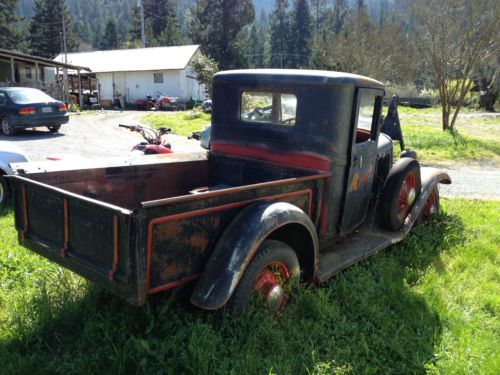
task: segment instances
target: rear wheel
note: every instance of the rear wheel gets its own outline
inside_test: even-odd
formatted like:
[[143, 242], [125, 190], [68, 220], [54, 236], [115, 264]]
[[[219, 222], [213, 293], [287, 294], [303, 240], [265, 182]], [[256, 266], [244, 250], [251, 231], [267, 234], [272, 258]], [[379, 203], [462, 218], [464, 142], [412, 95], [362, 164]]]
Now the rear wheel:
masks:
[[1, 126], [3, 134], [7, 136], [13, 136], [15, 133], [16, 132], [14, 126], [11, 121], [7, 117], [3, 117], [0, 121]]
[[439, 210], [440, 205], [439, 198], [439, 190], [437, 184], [436, 186], [433, 190], [429, 195], [422, 212], [422, 219], [427, 220], [432, 216], [436, 214]]
[[383, 191], [381, 201], [381, 217], [382, 225], [388, 229], [393, 230], [397, 230], [402, 226], [414, 203], [421, 189], [420, 167], [418, 162], [414, 159], [408, 158], [403, 158], [398, 160], [391, 170], [387, 178]]
[[296, 255], [293, 249], [283, 242], [272, 240], [266, 240], [262, 244], [248, 266], [226, 307], [226, 309], [235, 314], [239, 314], [243, 312], [251, 296], [256, 296], [260, 303], [270, 312], [277, 312], [281, 310], [286, 306], [293, 288], [298, 284], [300, 271], [299, 263]]
[[52, 133], [58, 132], [61, 126], [62, 125], [51, 125], [53, 126], [48, 126], [48, 130]]

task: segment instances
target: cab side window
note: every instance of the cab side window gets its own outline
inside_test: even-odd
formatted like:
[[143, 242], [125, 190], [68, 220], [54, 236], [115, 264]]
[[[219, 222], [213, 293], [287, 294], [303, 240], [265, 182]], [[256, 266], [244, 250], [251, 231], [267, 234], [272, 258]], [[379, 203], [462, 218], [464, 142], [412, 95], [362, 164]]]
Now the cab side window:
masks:
[[360, 91], [360, 95], [358, 112], [358, 116], [356, 126], [356, 143], [361, 143], [369, 140], [373, 140], [375, 136], [375, 126], [374, 122], [377, 117], [379, 100], [376, 99], [379, 98], [372, 93], [374, 92], [366, 91]]
[[6, 96], [7, 95], [3, 92], [0, 92], [0, 105], [5, 105], [7, 101]]

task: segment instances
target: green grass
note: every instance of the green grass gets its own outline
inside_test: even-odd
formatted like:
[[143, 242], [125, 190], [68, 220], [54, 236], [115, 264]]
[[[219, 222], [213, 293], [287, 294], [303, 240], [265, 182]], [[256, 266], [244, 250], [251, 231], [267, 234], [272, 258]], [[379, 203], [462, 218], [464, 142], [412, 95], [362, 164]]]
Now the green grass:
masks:
[[149, 305], [139, 308], [132, 307], [98, 287], [18, 246], [11, 210], [0, 217], [0, 374], [45, 373], [132, 373], [239, 374], [244, 373], [311, 374], [350, 373], [382, 374], [390, 373], [499, 374], [500, 368], [499, 341], [500, 289], [499, 285], [500, 202], [444, 200], [444, 213], [430, 223], [417, 227], [405, 241], [339, 274], [320, 287], [301, 287], [288, 309], [278, 318], [271, 317], [256, 309], [249, 311], [240, 319], [223, 317], [221, 313], [200, 311], [186, 303], [173, 303], [166, 297], [156, 299]]
[[[399, 107], [401, 125], [406, 146], [416, 150], [420, 159], [426, 162], [447, 162], [454, 161], [463, 162], [488, 161], [494, 163], [500, 163], [500, 118], [475, 117], [459, 117], [455, 126], [456, 132], [442, 131], [440, 112], [439, 108], [418, 109]], [[479, 115], [482, 113], [474, 112]]]
[[193, 132], [202, 130], [201, 129], [206, 125], [210, 123], [211, 115], [196, 111], [189, 111], [185, 112], [175, 112], [157, 113], [145, 115], [142, 119], [142, 121], [150, 126], [158, 128], [163, 127], [171, 128], [173, 132], [180, 135], [187, 136]]

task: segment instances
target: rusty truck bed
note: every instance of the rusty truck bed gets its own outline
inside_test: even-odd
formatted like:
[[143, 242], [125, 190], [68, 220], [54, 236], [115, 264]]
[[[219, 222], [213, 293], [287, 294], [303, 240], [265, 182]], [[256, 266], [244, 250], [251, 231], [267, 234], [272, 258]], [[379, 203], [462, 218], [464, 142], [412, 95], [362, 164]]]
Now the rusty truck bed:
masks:
[[329, 173], [283, 166], [260, 161], [205, 154], [206, 155], [177, 155], [169, 157], [147, 157], [148, 162], [131, 163], [112, 166], [106, 165], [95, 168], [57, 170], [57, 164], [49, 164], [46, 169], [39, 165], [35, 171], [26, 168], [18, 175], [10, 178], [14, 197], [16, 227], [22, 244], [32, 250], [111, 290], [134, 304], [142, 304], [148, 295], [175, 287], [198, 277], [221, 231], [236, 213], [244, 207], [259, 200], [274, 200], [292, 203], [303, 210], [317, 225], [320, 215], [320, 203], [324, 180]]

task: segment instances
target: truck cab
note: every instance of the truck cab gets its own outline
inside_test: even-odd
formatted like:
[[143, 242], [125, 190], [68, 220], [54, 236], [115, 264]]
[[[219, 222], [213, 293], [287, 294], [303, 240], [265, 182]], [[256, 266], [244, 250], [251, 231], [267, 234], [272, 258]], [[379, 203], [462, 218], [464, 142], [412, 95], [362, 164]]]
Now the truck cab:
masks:
[[[352, 74], [332, 72], [295, 70], [244, 70], [219, 73], [214, 78], [212, 131], [210, 153], [241, 156], [299, 167], [330, 172], [331, 176], [327, 182], [328, 191], [324, 194], [322, 202], [322, 214], [319, 231], [320, 237], [327, 239], [348, 233], [363, 223], [366, 217], [370, 200], [377, 191], [373, 191], [378, 162], [392, 165], [392, 142], [380, 132], [384, 88], [382, 84], [375, 80]], [[379, 178], [385, 181], [388, 171], [379, 169]]]

